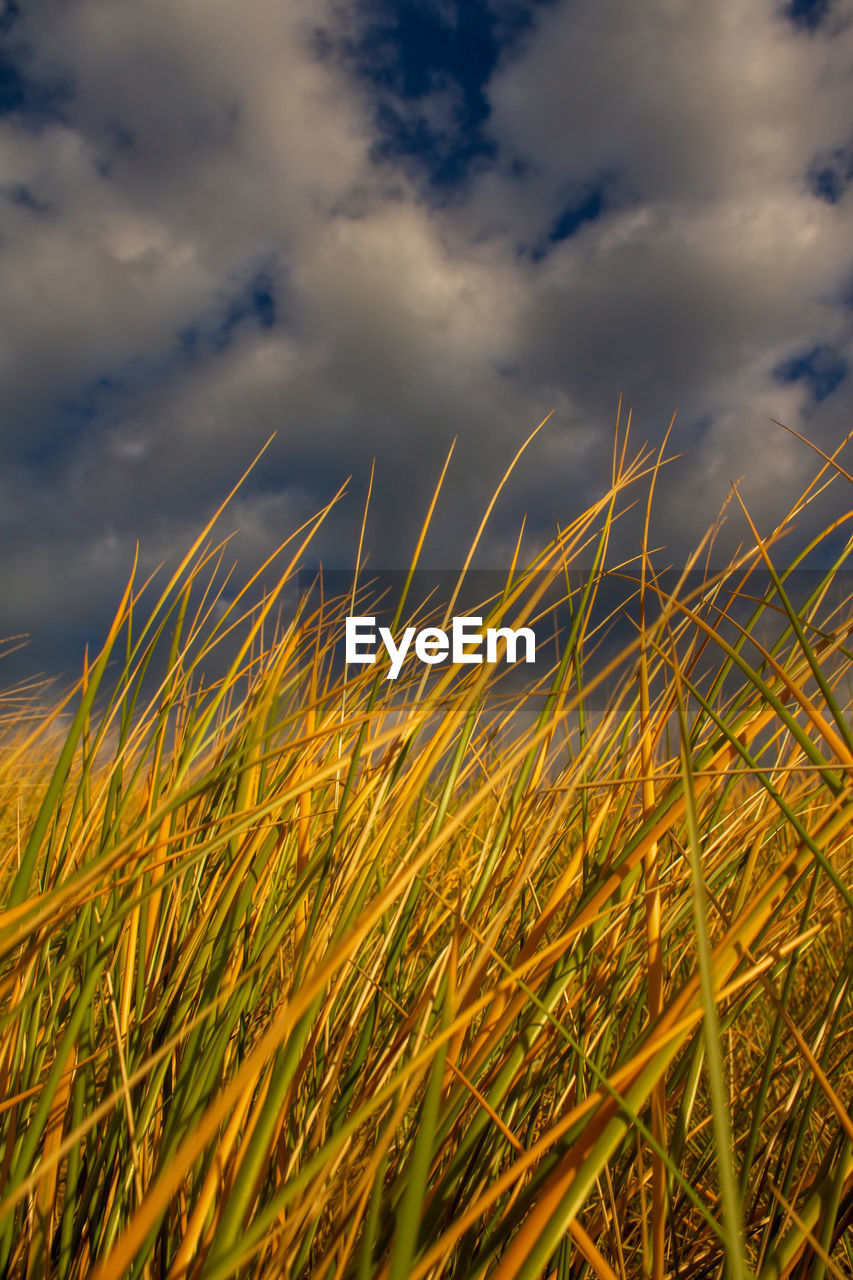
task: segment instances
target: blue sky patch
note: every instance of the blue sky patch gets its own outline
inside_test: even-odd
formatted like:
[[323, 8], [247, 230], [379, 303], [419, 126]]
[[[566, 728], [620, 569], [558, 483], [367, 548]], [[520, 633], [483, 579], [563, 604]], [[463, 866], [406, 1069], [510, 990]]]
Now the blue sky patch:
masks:
[[[49, 82], [41, 82], [31, 77], [24, 66], [26, 54], [20, 49], [13, 52], [10, 48], [0, 46], [0, 117], [14, 116], [26, 123], [38, 125], [50, 120], [63, 118], [65, 109], [73, 94], [70, 82], [65, 79], [55, 79]], [[15, 20], [15, 9], [7, 7], [0, 12], [0, 40]]]
[[830, 0], [789, 0], [784, 11], [786, 17], [800, 30], [813, 31], [817, 29], [828, 15], [830, 10]]
[[537, 262], [548, 256], [555, 246], [573, 237], [587, 224], [594, 222], [601, 218], [614, 203], [609, 189], [610, 181], [606, 179], [575, 188], [573, 195], [565, 201], [552, 221], [548, 231], [541, 241], [533, 246], [521, 246], [519, 250], [520, 257], [529, 256], [532, 261]]
[[848, 376], [849, 368], [847, 361], [841, 354], [829, 345], [819, 344], [808, 351], [800, 353], [777, 365], [773, 374], [781, 383], [791, 383], [804, 380], [808, 385], [815, 400], [819, 402], [829, 397]]
[[0, 115], [6, 115], [11, 114], [22, 109], [26, 100], [26, 84], [22, 74], [14, 62], [5, 51], [0, 51]]
[[261, 267], [228, 302], [213, 340], [216, 349], [221, 349], [230, 344], [236, 329], [244, 322], [254, 323], [265, 330], [274, 327], [278, 317], [275, 282], [271, 270]]
[[166, 383], [195, 361], [216, 356], [231, 346], [240, 332], [253, 328], [270, 329], [280, 321], [280, 273], [268, 263], [254, 270], [235, 288], [222, 294], [219, 304], [208, 318], [188, 326], [178, 334], [176, 345], [150, 357], [133, 357], [100, 372], [81, 384], [80, 389], [56, 403], [54, 427], [45, 439], [38, 438], [22, 450], [22, 457], [31, 464], [47, 466], [65, 456], [90, 428], [95, 430], [113, 424], [135, 398], [149, 389]]
[[9, 203], [17, 207], [22, 208], [38, 216], [44, 216], [50, 212], [50, 205], [40, 199], [28, 184], [19, 183], [8, 186], [2, 188], [2, 193]]
[[318, 34], [317, 51], [326, 57], [334, 51], [370, 90], [375, 102], [375, 124], [378, 136], [373, 152], [375, 159], [400, 161], [438, 193], [446, 192], [460, 185], [478, 165], [494, 161], [497, 148], [485, 129], [490, 112], [486, 87], [500, 59], [533, 27], [536, 9], [555, 0], [533, 0], [500, 6], [481, 0], [363, 0], [359, 7], [361, 31], [355, 39], [336, 44], [327, 31]]
[[231, 345], [239, 328], [246, 324], [255, 325], [263, 329], [273, 328], [279, 320], [279, 282], [273, 266], [265, 265], [254, 271], [242, 285], [230, 294], [219, 311], [212, 319], [189, 326], [179, 334], [179, 346], [183, 355], [192, 360], [206, 354], [217, 354]]
[[594, 221], [600, 217], [603, 211], [605, 202], [603, 187], [596, 187], [577, 203], [573, 203], [564, 208], [556, 220], [549, 237], [553, 244], [571, 237], [585, 223]]
[[0, 6], [0, 37], [5, 36], [11, 29], [20, 16], [20, 5], [14, 0], [3, 0], [2, 6]]
[[130, 387], [130, 380], [123, 375], [103, 373], [89, 380], [76, 394], [65, 397], [56, 404], [51, 430], [47, 433], [25, 433], [20, 458], [31, 466], [49, 467], [62, 460], [84, 434], [90, 425], [98, 421], [105, 422], [111, 419], [117, 399], [124, 396]]
[[493, 161], [498, 151], [495, 144], [476, 129], [436, 130], [424, 116], [409, 117], [391, 104], [381, 103], [377, 109], [376, 122], [382, 137], [370, 150], [374, 161], [402, 161], [419, 175], [425, 175], [430, 186], [437, 190], [449, 190], [462, 184], [478, 164]]
[[126, 380], [115, 375], [104, 375], [97, 376], [78, 396], [62, 402], [61, 411], [70, 421], [84, 425], [101, 414], [105, 400], [127, 391]]
[[815, 159], [809, 169], [808, 180], [810, 189], [815, 196], [833, 205], [839, 202], [848, 184], [853, 178], [853, 147], [835, 149]]

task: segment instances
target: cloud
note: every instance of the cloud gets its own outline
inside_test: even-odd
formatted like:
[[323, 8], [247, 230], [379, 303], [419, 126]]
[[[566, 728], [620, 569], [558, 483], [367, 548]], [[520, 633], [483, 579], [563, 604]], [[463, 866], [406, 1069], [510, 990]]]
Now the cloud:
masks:
[[140, 538], [146, 566], [183, 548], [271, 433], [278, 433], [222, 529], [244, 528], [234, 545], [248, 568], [351, 476], [350, 493], [319, 536], [315, 553], [328, 563], [349, 564], [373, 456], [378, 460], [369, 538], [378, 568], [405, 561], [451, 440], [457, 449], [426, 555], [434, 564], [459, 565], [491, 492], [523, 437], [551, 409], [556, 410], [499, 501], [483, 561], [500, 564], [526, 511], [532, 545], [607, 483], [617, 398], [634, 407], [633, 438], [659, 440], [678, 406], [672, 449], [685, 455], [661, 484], [656, 536], [682, 561], [741, 473], [755, 518], [772, 525], [812, 467], [812, 455], [768, 420], [775, 416], [832, 447], [847, 429], [853, 338], [849, 99], [853, 3], [790, 5], [729, 0], [701, 9], [674, 1], [541, 3], [353, 0], [255, 0], [248, 10], [220, 0], [117, 6], [107, 0], [37, 0], [0, 20], [0, 254], [0, 303], [7, 318], [0, 358], [3, 562], [0, 566], [0, 632], [33, 631], [32, 661], [61, 664], [109, 612]]
[[[842, 370], [851, 352], [851, 323], [839, 289], [850, 268], [850, 207], [841, 193], [834, 202], [817, 198], [808, 176], [816, 155], [846, 155], [850, 129], [843, 105], [853, 52], [850, 5], [836, 5], [825, 35], [815, 21], [813, 36], [774, 8], [728, 1], [702, 11], [664, 1], [641, 6], [582, 3], [558, 7], [543, 15], [523, 57], [498, 70], [490, 85], [491, 126], [508, 164], [484, 178], [467, 211], [467, 228], [523, 245], [551, 235], [527, 271], [526, 314], [517, 327], [526, 345], [516, 358], [536, 381], [566, 388], [578, 411], [602, 421], [617, 386], [634, 405], [641, 435], [658, 435], [676, 404], [682, 421], [674, 440], [688, 451], [688, 486], [699, 499], [690, 522], [671, 515], [670, 532], [686, 539], [725, 496], [721, 481], [748, 471], [753, 498], [768, 519], [779, 494], [779, 469], [796, 484], [811, 462], [789, 467], [778, 462], [800, 447], [775, 438], [768, 466], [766, 417], [790, 414], [790, 426], [808, 425], [826, 443], [837, 440], [844, 407], [829, 397], [841, 378], [803, 376], [796, 397], [781, 392], [775, 371], [799, 352], [832, 351], [832, 370]], [[691, 440], [692, 424], [701, 424], [701, 439]]]

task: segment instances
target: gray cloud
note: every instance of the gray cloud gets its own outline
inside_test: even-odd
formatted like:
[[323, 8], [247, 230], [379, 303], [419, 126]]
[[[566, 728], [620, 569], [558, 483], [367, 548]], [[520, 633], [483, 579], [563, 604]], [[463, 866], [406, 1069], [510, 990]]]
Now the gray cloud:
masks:
[[[365, 5], [253, 0], [251, 4], [35, 0], [8, 33], [9, 48], [32, 83], [67, 86], [48, 114], [15, 107], [0, 117], [0, 226], [2, 533], [0, 632], [32, 631], [32, 662], [57, 663], [104, 621], [141, 539], [146, 566], [183, 548], [272, 430], [278, 435], [222, 530], [244, 528], [235, 545], [247, 568], [352, 474], [351, 494], [317, 541], [326, 562], [350, 563], [372, 456], [378, 461], [370, 540], [374, 564], [404, 561], [452, 437], [458, 450], [428, 554], [433, 563], [459, 564], [493, 486], [521, 439], [550, 409], [556, 409], [499, 505], [485, 560], [500, 564], [522, 512], [530, 512], [533, 542], [606, 482], [617, 398], [634, 407], [634, 439], [660, 439], [677, 405], [673, 450], [686, 454], [661, 485], [657, 532], [677, 563], [703, 531], [739, 474], [758, 519], [772, 525], [814, 464], [804, 448], [768, 421], [775, 416], [831, 447], [849, 427], [849, 379], [819, 399], [806, 360], [818, 348], [830, 370], [853, 366], [851, 195], [846, 188], [853, 4], [837, 2], [815, 31], [798, 29], [776, 5], [727, 0], [702, 10], [658, 0], [640, 6], [590, 0], [542, 7], [483, 87], [490, 114], [478, 125], [491, 148], [452, 189], [426, 194], [414, 160], [378, 147], [375, 87], [355, 74], [328, 34], [352, 41], [364, 22]], [[455, 127], [462, 89], [436, 74], [434, 94], [404, 105], [436, 131]]]

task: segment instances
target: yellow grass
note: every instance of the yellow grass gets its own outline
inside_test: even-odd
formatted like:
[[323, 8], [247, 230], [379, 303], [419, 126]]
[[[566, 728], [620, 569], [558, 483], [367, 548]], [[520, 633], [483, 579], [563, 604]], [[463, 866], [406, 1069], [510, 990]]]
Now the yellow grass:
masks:
[[[0, 1270], [15, 1277], [331, 1277], [415, 1280], [419, 1277], [804, 1277], [853, 1276], [853, 1120], [850, 1115], [853, 862], [850, 601], [834, 598], [850, 547], [848, 521], [836, 521], [802, 554], [835, 558], [805, 602], [792, 603], [784, 537], [805, 503], [850, 477], [825, 454], [813, 483], [778, 530], [759, 532], [737, 497], [728, 514], [743, 520], [748, 548], [723, 571], [706, 572], [712, 533], [689, 561], [696, 574], [665, 590], [647, 540], [654, 486], [666, 483], [662, 452], [633, 456], [617, 435], [611, 490], [572, 521], [526, 569], [516, 560], [501, 596], [482, 606], [490, 625], [545, 625], [557, 580], [567, 584], [559, 652], [537, 687], [507, 696], [498, 667], [406, 667], [395, 683], [378, 667], [342, 667], [343, 620], [356, 600], [307, 597], [289, 616], [281, 607], [327, 507], [265, 564], [226, 609], [213, 519], [160, 591], [131, 577], [106, 641], [66, 703], [45, 711], [12, 691], [0, 709], [0, 879]], [[648, 512], [636, 562], [610, 565], [613, 521], [638, 500]], [[621, 623], [634, 638], [603, 660], [600, 606], [612, 573], [625, 585]], [[595, 568], [572, 593], [569, 569], [591, 560]], [[405, 591], [394, 622], [408, 619]]]

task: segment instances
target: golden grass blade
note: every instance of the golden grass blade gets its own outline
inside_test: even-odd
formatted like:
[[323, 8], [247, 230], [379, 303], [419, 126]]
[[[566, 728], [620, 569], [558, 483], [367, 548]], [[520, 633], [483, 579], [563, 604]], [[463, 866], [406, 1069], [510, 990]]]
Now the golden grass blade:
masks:
[[[727, 567], [709, 570], [715, 523], [669, 590], [648, 532], [666, 449], [628, 454], [631, 417], [614, 439], [610, 488], [524, 564], [518, 535], [504, 584], [482, 607], [484, 617], [545, 629], [555, 645], [547, 672], [518, 693], [495, 667], [402, 671], [398, 682], [339, 662], [346, 611], [372, 607], [364, 568], [370, 484], [347, 598], [291, 603], [285, 589], [328, 506], [281, 545], [291, 548], [269, 587], [257, 571], [235, 587], [206, 528], [144, 618], [132, 577], [108, 638], [119, 671], [87, 660], [72, 701], [36, 713], [20, 690], [0, 699], [0, 878], [0, 1269], [13, 1276], [230, 1280], [237, 1275], [386, 1280], [571, 1277], [773, 1276], [818, 1280], [850, 1270], [842, 1233], [853, 1217], [849, 935], [853, 841], [850, 653], [839, 517], [782, 566], [777, 549], [798, 512], [841, 473], [832, 452], [779, 527], [742, 549]], [[646, 480], [640, 556], [612, 565], [612, 531]], [[789, 574], [823, 552], [830, 566], [795, 608]], [[418, 565], [451, 458], [448, 454], [411, 559]], [[416, 610], [422, 626], [446, 617], [444, 600]], [[574, 590], [574, 565], [593, 561], [595, 570]], [[480, 524], [464, 566], [468, 574], [486, 523]], [[411, 573], [395, 612], [403, 619]]]

